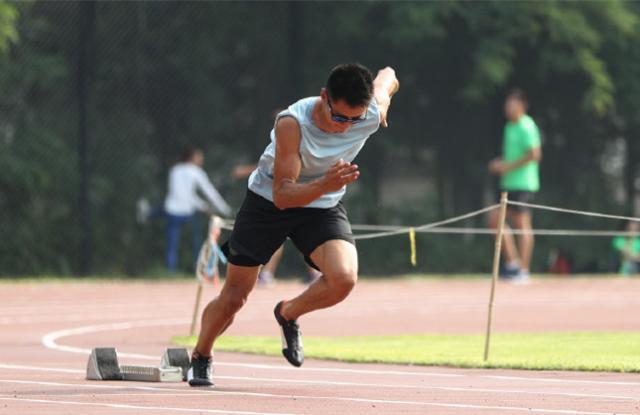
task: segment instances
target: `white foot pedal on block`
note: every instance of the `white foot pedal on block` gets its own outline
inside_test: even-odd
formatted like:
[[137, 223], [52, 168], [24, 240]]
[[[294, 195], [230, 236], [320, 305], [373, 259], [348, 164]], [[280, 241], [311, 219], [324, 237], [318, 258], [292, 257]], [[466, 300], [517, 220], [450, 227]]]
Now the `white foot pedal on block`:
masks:
[[183, 379], [185, 382], [187, 379], [187, 373], [191, 365], [191, 358], [186, 348], [169, 348], [165, 350], [165, 351], [161, 359], [160, 367], [178, 367], [182, 369]]
[[178, 367], [163, 367], [147, 366], [123, 365], [120, 368], [123, 378], [122, 380], [129, 381], [158, 382], [182, 382], [183, 378], [182, 369]]

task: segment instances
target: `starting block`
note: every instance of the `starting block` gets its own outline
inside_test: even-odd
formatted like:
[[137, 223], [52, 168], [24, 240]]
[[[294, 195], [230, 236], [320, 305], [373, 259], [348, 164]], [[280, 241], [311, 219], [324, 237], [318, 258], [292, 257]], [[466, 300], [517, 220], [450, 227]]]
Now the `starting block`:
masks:
[[161, 359], [160, 366], [119, 365], [116, 348], [107, 347], [103, 348], [93, 348], [87, 364], [86, 379], [91, 380], [116, 380], [133, 381], [156, 382], [179, 382], [187, 380], [187, 372], [190, 366], [190, 358], [186, 349], [182, 348], [174, 348], [166, 349]]
[[183, 382], [187, 380], [187, 373], [191, 365], [191, 358], [186, 348], [167, 348], [162, 356], [160, 366], [163, 367], [177, 367], [181, 369], [183, 378]]

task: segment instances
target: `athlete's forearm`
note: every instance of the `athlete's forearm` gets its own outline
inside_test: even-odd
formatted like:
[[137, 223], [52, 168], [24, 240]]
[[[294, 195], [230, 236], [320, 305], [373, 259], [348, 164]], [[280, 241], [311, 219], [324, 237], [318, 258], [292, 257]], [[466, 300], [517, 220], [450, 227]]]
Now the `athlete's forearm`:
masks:
[[285, 209], [299, 207], [303, 207], [311, 203], [319, 198], [327, 192], [322, 179], [318, 179], [313, 181], [305, 183], [298, 183], [291, 180], [282, 180], [278, 185], [274, 185], [273, 193], [274, 203], [279, 209]]
[[395, 72], [392, 68], [387, 67], [379, 71], [374, 81], [374, 94], [380, 113], [380, 122], [383, 127], [388, 127], [387, 117], [392, 97], [399, 89], [399, 83], [396, 77]]

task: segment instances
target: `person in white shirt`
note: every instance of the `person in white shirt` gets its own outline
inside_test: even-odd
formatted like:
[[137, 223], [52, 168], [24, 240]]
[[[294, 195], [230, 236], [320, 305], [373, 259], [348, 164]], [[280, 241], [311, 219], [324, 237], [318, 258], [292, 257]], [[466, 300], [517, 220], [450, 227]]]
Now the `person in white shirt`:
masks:
[[209, 204], [198, 195], [199, 190], [220, 214], [227, 217], [231, 216], [232, 210], [210, 181], [202, 168], [204, 157], [203, 153], [200, 149], [188, 148], [182, 154], [181, 161], [173, 166], [169, 172], [168, 187], [168, 192], [164, 202], [164, 212], [167, 220], [166, 227], [167, 246], [166, 251], [166, 264], [169, 270], [173, 272], [177, 269], [180, 234], [181, 229], [184, 224], [189, 224], [192, 232], [192, 250], [195, 263], [201, 243], [197, 215], [198, 211], [210, 212]]

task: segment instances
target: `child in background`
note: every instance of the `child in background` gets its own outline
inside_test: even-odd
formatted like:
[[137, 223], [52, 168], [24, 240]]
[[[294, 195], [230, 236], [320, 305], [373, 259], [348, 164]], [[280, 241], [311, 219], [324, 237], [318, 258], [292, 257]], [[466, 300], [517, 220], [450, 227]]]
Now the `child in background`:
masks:
[[[640, 234], [634, 235], [622, 235], [614, 237], [612, 243], [613, 249], [619, 254], [620, 262], [619, 273], [623, 276], [629, 276], [637, 273], [640, 260]], [[638, 233], [640, 229], [638, 222], [628, 221], [625, 230], [630, 233]]]

